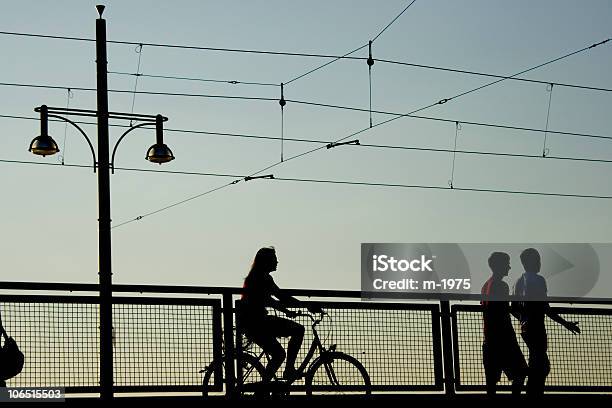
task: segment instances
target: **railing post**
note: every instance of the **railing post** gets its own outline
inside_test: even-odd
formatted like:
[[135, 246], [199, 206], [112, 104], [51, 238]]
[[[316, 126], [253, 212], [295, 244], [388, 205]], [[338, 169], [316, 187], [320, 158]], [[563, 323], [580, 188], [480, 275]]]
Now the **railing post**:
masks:
[[451, 328], [452, 326], [450, 305], [449, 301], [440, 301], [441, 313], [442, 340], [443, 346], [443, 355], [444, 377], [445, 391], [447, 396], [455, 396], [455, 384], [453, 362], [453, 349], [452, 332]]
[[225, 368], [226, 390], [226, 397], [233, 397], [235, 393], [235, 377], [234, 358], [235, 354], [234, 331], [234, 309], [232, 299], [232, 294], [226, 291], [223, 295], [223, 317], [224, 333], [225, 355]]

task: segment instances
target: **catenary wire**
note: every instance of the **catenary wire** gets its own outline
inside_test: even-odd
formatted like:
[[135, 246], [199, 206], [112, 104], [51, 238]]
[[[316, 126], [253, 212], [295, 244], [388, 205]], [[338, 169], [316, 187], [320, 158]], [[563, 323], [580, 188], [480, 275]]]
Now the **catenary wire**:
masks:
[[[556, 86], [567, 87], [589, 90], [608, 92], [612, 92], [612, 88], [607, 88], [557, 82], [545, 80], [538, 80], [523, 78], [510, 77], [494, 74], [475, 71], [421, 64], [385, 59], [376, 59], [377, 62], [407, 66], [426, 69], [445, 71], [470, 75], [509, 79], [509, 80], [530, 82], [548, 85], [552, 83]], [[269, 51], [223, 48], [203, 47], [165, 44], [122, 41], [107, 41], [111, 43], [130, 45], [137, 45], [141, 44], [153, 47], [162, 47], [192, 49], [197, 50], [226, 52], [247, 53], [251, 53], [269, 55], [278, 55], [302, 57], [323, 58], [327, 59], [342, 58], [342, 56], [327, 54], [276, 52], [278, 51]], [[38, 38], [79, 41], [95, 42], [95, 39], [87, 38], [37, 34], [4, 31], [0, 31], [0, 35], [18, 36]], [[365, 61], [366, 57], [353, 57], [347, 56], [342, 59], [361, 61]], [[194, 80], [191, 78], [183, 78], [186, 80]]]
[[152, 78], [161, 79], [181, 80], [188, 81], [206, 82], [217, 83], [223, 83], [235, 85], [252, 85], [261, 86], [278, 87], [278, 84], [259, 82], [253, 82], [233, 80], [224, 80], [214, 79], [200, 78], [180, 76], [170, 75], [162, 75], [146, 74], [142, 73], [138, 74], [125, 72], [115, 71], [108, 71], [108, 74], [130, 76], [136, 76]]
[[[325, 184], [333, 184], [375, 187], [408, 188], [417, 189], [440, 190], [450, 190], [451, 188], [447, 186], [423, 185], [417, 185], [388, 183], [366, 182], [346, 180], [320, 179], [292, 178], [284, 177], [273, 177], [265, 180]], [[455, 187], [452, 190], [474, 192], [502, 193], [509, 194], [563, 197], [605, 199], [612, 199], [612, 196], [548, 192], [513, 190], [456, 187]], [[141, 219], [147, 216], [152, 215], [165, 210], [216, 191], [236, 183], [234, 181], [221, 186], [207, 191], [198, 195], [151, 212], [139, 216], [134, 219], [123, 222], [112, 227], [117, 228], [121, 226]], [[233, 177], [240, 177], [240, 179], [247, 177], [228, 174], [205, 173], [191, 172], [181, 172], [162, 170], [153, 170], [133, 168], [115, 168], [119, 170], [158, 173], [182, 174], [204, 176]], [[91, 168], [91, 165], [64, 164], [58, 163], [48, 163], [0, 159], [1, 163], [41, 165], [82, 168]]]
[[368, 44], [364, 44], [353, 50], [341, 56], [337, 57], [319, 66], [293, 78], [285, 83], [285, 85], [290, 84], [311, 74], [341, 59], [347, 58], [349, 56], [359, 51], [368, 46]]
[[402, 11], [375, 36], [371, 41], [373, 42], [377, 40], [390, 26], [414, 4], [416, 0], [414, 0], [406, 6]]
[[[140, 77], [141, 58], [142, 56], [143, 48], [142, 44], [138, 44], [140, 45], [135, 49], [135, 51], [138, 55], [138, 60], [136, 73], [134, 83], [133, 94], [132, 99], [131, 112], [133, 115], [134, 111], [136, 97], [137, 94], [136, 94], [138, 86], [138, 81]], [[130, 120], [130, 125], [132, 125], [134, 121]]]
[[[508, 79], [531, 71], [568, 57], [596, 47], [606, 43], [611, 40], [609, 39], [603, 41], [565, 55], [528, 69], [522, 71], [507, 78], [502, 78], [456, 95], [452, 97], [439, 100], [439, 101], [423, 107], [404, 115], [395, 117], [379, 123], [372, 127], [360, 130], [336, 141], [339, 142], [362, 133], [368, 130], [391, 122], [398, 119], [430, 108], [434, 106], [443, 104], [466, 95], [476, 92], [480, 90]], [[150, 213], [143, 215], [145, 216], [152, 215], [194, 199], [226, 187], [236, 182], [232, 182], [189, 198]], [[285, 162], [294, 159], [308, 155], [323, 148], [324, 146], [319, 147], [288, 158]], [[277, 162], [252, 174], [254, 175], [274, 167], [282, 162]], [[136, 220], [144, 218], [142, 216], [138, 216]]]
[[[519, 72], [506, 78], [502, 78], [461, 93], [449, 98], [442, 99], [438, 101], [415, 110], [405, 115], [397, 116], [377, 124], [371, 127], [365, 128], [337, 140], [333, 143], [339, 142], [355, 136], [374, 128], [391, 122], [403, 117], [411, 115], [430, 108], [478, 91], [508, 79], [534, 70], [577, 54], [596, 47], [603, 44], [607, 43], [610, 39], [605, 40], [583, 48], [525, 70]], [[277, 162], [263, 168], [251, 174], [250, 177], [271, 169], [279, 165], [311, 154], [322, 149], [326, 148], [326, 146], [321, 146], [290, 157], [281, 162]], [[217, 189], [221, 189], [230, 186], [225, 184]], [[141, 219], [137, 217], [136, 219], [125, 222], [127, 223]], [[187, 201], [199, 197], [195, 196], [187, 199]], [[184, 200], [175, 205], [183, 204]], [[208, 190], [205, 194], [209, 194]]]
[[[395, 149], [402, 150], [432, 152], [465, 154], [525, 158], [536, 158], [541, 159], [542, 155], [483, 151], [442, 149], [436, 148], [373, 144], [361, 143], [358, 145], [351, 145], [361, 148]], [[239, 138], [280, 141], [282, 137], [249, 134], [208, 131], [170, 128], [167, 128], [163, 131], [174, 133], [196, 134], [213, 135], [232, 138]], [[547, 159], [601, 163], [612, 163], [612, 159], [599, 159], [584, 157], [558, 156], [546, 155]], [[320, 144], [326, 146], [333, 142], [329, 140], [306, 139], [294, 138], [284, 138], [283, 141], [306, 143], [311, 143]], [[40, 121], [39, 118], [33, 117], [0, 114], [0, 118]], [[535, 129], [512, 127], [508, 127], [499, 125], [483, 124], [477, 124], [481, 126], [488, 126], [499, 127], [541, 133], [543, 129]], [[470, 124], [473, 122], [464, 122], [448, 119], [420, 117], [415, 118], [425, 118], [447, 122], [458, 123], [461, 125]], [[612, 136], [605, 136], [582, 134], [570, 134], [571, 135], [581, 135], [587, 137], [591, 137], [608, 139], [612, 139]], [[89, 125], [96, 126], [95, 122], [86, 122], [78, 121], [74, 123], [81, 125]], [[112, 127], [129, 128], [128, 125], [109, 124]], [[50, 119], [51, 122], [63, 123], [63, 121], [56, 119]], [[549, 133], [565, 133], [548, 130]]]
[[[478, 91], [506, 80], [508, 78], [503, 78], [482, 85], [464, 92], [458, 94], [449, 98], [445, 98], [438, 101], [412, 111], [406, 114], [394, 117], [378, 123], [371, 127], [367, 127], [332, 142], [337, 143], [356, 136], [374, 128], [384, 125], [401, 118], [406, 117], [438, 105], [441, 105], [456, 99]], [[526, 73], [577, 54], [607, 43], [610, 39], [602, 41], [569, 53], [521, 71], [509, 77], [513, 77]], [[306, 156], [325, 148], [325, 146], [320, 146], [290, 157], [283, 161], [286, 162]], [[254, 175], [269, 170], [281, 164], [281, 162], [276, 162], [252, 174]]]
[[[446, 118], [432, 117], [417, 115], [412, 114], [378, 110], [372, 110], [373, 113], [399, 117], [408, 117], [426, 120], [446, 122], [453, 123], [458, 121], [463, 124], [496, 128], [536, 132], [543, 132], [546, 130], [525, 127], [488, 123]], [[161, 92], [149, 91], [137, 91], [137, 93], [145, 93], [154, 95], [169, 96], [183, 96], [209, 98], [231, 99], [244, 100], [272, 101], [277, 102], [276, 98], [238, 96], [207, 94], [185, 94]], [[285, 101], [297, 104], [360, 112], [370, 112], [370, 109], [307, 101], [288, 99]], [[92, 88], [72, 87], [34, 84], [12, 83], [6, 83], [0, 82], [0, 86], [9, 86], [38, 88], [66, 90], [68, 88], [79, 91], [96, 91]], [[547, 133], [591, 138], [608, 139], [612, 139], [610, 136], [597, 135], [585, 133], [548, 130]], [[109, 92], [131, 93], [134, 91], [128, 90], [110, 90]], [[0, 115], [0, 117], [11, 117], [11, 115]], [[437, 103], [430, 105], [433, 106], [439, 104]], [[27, 118], [37, 120], [37, 118]]]
[[355, 53], [361, 50], [369, 45], [374, 41], [396, 21], [416, 0], [414, 0], [406, 7], [385, 27], [375, 36], [375, 38], [368, 43], [364, 44], [353, 50], [348, 52], [340, 57], [336, 57], [330, 61], [327, 62], [304, 73], [285, 82], [285, 86], [286, 85], [290, 84], [311, 74], [338, 61], [338, 60], [346, 58]]

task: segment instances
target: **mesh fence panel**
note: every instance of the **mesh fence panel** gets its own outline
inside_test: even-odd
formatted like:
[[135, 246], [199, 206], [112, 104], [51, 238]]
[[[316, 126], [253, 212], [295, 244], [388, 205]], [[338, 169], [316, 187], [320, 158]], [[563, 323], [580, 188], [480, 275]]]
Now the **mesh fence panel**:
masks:
[[[436, 385], [434, 338], [432, 326], [432, 309], [425, 304], [421, 310], [417, 307], [406, 308], [390, 306], [370, 305], [363, 303], [343, 304], [339, 303], [319, 303], [328, 314], [317, 328], [320, 339], [325, 347], [329, 347], [333, 344], [337, 345], [336, 350], [354, 356], [367, 370], [373, 387], [407, 388], [423, 386], [432, 387]], [[306, 328], [304, 341], [297, 359], [296, 368], [303, 361], [313, 340], [310, 320], [306, 317], [299, 317], [295, 320]], [[286, 348], [288, 339], [280, 339], [281, 344]], [[260, 349], [255, 346], [254, 351], [259, 354]], [[303, 381], [297, 381], [296, 385], [303, 385]], [[279, 369], [280, 376], [284, 366]]]
[[[113, 326], [115, 385], [127, 387], [198, 387], [201, 381], [200, 370], [213, 360], [215, 346], [220, 347], [220, 300], [115, 298]], [[368, 372], [374, 387], [380, 389], [432, 389], [440, 386], [439, 370], [441, 362], [437, 305], [370, 304], [362, 302], [320, 302], [329, 314], [317, 328], [320, 338], [326, 347], [336, 344], [338, 350], [356, 358]], [[18, 387], [32, 386], [67, 387], [75, 390], [99, 387], [99, 310], [96, 297], [22, 296], [0, 296], [0, 311], [6, 331], [16, 339], [25, 356], [25, 365], [21, 374], [7, 382], [9, 386]], [[569, 320], [579, 321], [583, 334], [575, 336], [553, 321], [547, 320], [551, 373], [547, 380], [547, 387], [612, 387], [612, 309], [557, 309]], [[484, 387], [484, 370], [482, 364], [482, 320], [479, 305], [454, 305], [456, 356], [460, 373], [460, 386]], [[297, 364], [305, 358], [313, 337], [308, 317], [301, 317], [297, 320], [307, 329]], [[522, 339], [516, 336], [527, 359], [528, 351]], [[287, 339], [281, 339], [282, 346], [287, 347]], [[504, 376], [501, 384], [509, 385]]]
[[201, 376], [199, 372], [213, 357], [213, 331], [212, 327], [213, 310], [212, 306], [165, 304], [115, 304], [113, 308], [114, 342], [114, 360], [115, 386], [193, 386], [201, 384]]
[[[551, 364], [551, 371], [545, 384], [550, 387], [612, 387], [612, 310], [562, 309], [558, 312], [567, 320], [580, 322], [581, 335], [574, 335], [561, 326], [547, 318], [546, 325], [548, 336], [548, 353]], [[455, 334], [458, 348], [458, 356], [461, 386], [484, 386], [485, 382], [482, 360], [482, 316], [479, 306], [473, 305], [469, 306], [453, 307], [456, 312], [457, 330]], [[521, 337], [519, 323], [513, 318], [518, 341], [527, 362], [529, 356], [526, 344]], [[502, 375], [501, 385], [510, 385], [506, 376]]]
[[[113, 305], [114, 386], [142, 387], [189, 386], [198, 387], [201, 383], [200, 370], [213, 359], [213, 308], [212, 304], [152, 304], [140, 302], [118, 303]], [[7, 381], [7, 386], [18, 387], [34, 386], [78, 388], [93, 388], [99, 386], [99, 306], [95, 303], [88, 303], [84, 300], [49, 298], [45, 300], [22, 302], [0, 302], [0, 311], [5, 329], [17, 342], [25, 357], [24, 369], [19, 375]]]
[[7, 381], [7, 385], [11, 387], [35, 386], [40, 387], [97, 387], [99, 383], [99, 335], [98, 304], [81, 303], [16, 302], [1, 302], [0, 308], [3, 324], [9, 335], [14, 338], [25, 356], [24, 368], [19, 375]]

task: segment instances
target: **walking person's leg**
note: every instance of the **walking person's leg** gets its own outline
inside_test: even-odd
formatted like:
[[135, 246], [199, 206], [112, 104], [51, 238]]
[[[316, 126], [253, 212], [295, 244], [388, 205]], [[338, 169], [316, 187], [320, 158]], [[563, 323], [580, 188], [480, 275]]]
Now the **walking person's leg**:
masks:
[[522, 335], [529, 349], [529, 364], [527, 388], [527, 395], [531, 397], [538, 397], [543, 396], [546, 377], [550, 370], [550, 366], [546, 350], [546, 337], [531, 334], [523, 333]]
[[493, 398], [496, 394], [496, 388], [497, 384], [501, 377], [501, 368], [499, 364], [499, 359], [495, 351], [491, 345], [483, 342], [483, 363], [485, 372], [485, 376], [487, 396]]
[[504, 369], [508, 378], [511, 380], [512, 384], [511, 388], [513, 396], [517, 397], [520, 396], [528, 371], [528, 367], [521, 349], [515, 337], [510, 339], [504, 354]]

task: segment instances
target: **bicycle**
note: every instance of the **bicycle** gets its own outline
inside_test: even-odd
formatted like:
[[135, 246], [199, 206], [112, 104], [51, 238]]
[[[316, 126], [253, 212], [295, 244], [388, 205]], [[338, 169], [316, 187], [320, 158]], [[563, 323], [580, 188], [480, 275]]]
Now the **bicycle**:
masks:
[[[304, 378], [304, 390], [308, 396], [319, 393], [350, 393], [367, 395], [371, 394], [371, 382], [368, 372], [360, 362], [354, 357], [342, 352], [336, 351], [336, 343], [326, 348], [321, 341], [316, 328], [328, 314], [322, 311], [317, 318], [313, 313], [298, 312], [295, 317], [304, 316], [310, 318], [313, 339], [305, 358], [297, 369], [294, 378], [287, 381], [279, 378], [275, 374], [273, 379], [269, 381], [264, 381], [265, 366], [261, 360], [269, 361], [269, 356], [263, 351], [255, 352], [253, 343], [247, 340], [240, 348], [234, 360], [238, 362], [237, 366], [235, 387], [241, 395], [289, 395], [290, 385]], [[221, 356], [219, 360], [211, 362], [208, 367], [200, 371], [203, 375], [202, 387], [202, 393], [205, 398], [213, 388], [210, 382], [213, 374], [223, 372], [225, 356]], [[319, 354], [312, 361], [315, 353]]]

